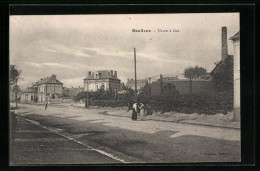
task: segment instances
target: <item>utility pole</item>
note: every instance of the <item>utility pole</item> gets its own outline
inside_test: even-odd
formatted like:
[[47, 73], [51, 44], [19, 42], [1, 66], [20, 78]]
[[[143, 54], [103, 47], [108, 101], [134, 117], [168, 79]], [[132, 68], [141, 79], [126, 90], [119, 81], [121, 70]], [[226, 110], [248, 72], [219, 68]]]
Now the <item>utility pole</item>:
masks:
[[17, 80], [16, 79], [15, 86], [14, 85], [15, 89], [14, 87], [15, 92], [15, 96], [16, 108], [18, 107], [18, 101], [17, 92], [18, 88], [17, 84]]
[[190, 75], [190, 94], [192, 94], [192, 79]]
[[134, 47], [134, 57], [135, 71], [135, 90], [136, 104], [137, 102], [137, 79], [136, 66], [136, 50]]
[[160, 75], [160, 93], [162, 96], [163, 89], [162, 91], [163, 85], [163, 80], [162, 79], [163, 75], [161, 73]]
[[87, 81], [87, 92], [86, 105], [87, 109], [89, 105], [88, 103], [89, 95], [88, 90], [89, 92], [88, 78]]

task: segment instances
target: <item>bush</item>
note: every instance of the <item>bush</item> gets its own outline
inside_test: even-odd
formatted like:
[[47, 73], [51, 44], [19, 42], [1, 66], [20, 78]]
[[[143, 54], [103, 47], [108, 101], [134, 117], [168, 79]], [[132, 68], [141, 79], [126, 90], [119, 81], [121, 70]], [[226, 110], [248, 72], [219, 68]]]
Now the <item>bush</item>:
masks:
[[164, 113], [165, 112], [175, 111], [177, 112], [189, 114], [193, 113], [206, 114], [213, 114], [220, 113], [227, 114], [228, 111], [232, 111], [233, 109], [233, 91], [220, 92], [204, 91], [205, 92], [194, 94], [189, 94], [181, 95], [177, 94], [170, 96], [155, 96], [151, 97], [149, 102], [151, 106], [151, 109], [155, 111]]
[[182, 95], [182, 102], [175, 111], [177, 112], [188, 113], [211, 114], [222, 113], [226, 114], [228, 111], [232, 111], [233, 109], [233, 91], [220, 92], [216, 92], [206, 91], [198, 94], [192, 94]]
[[89, 100], [89, 105], [92, 106], [105, 107], [109, 107], [113, 108], [118, 107], [123, 107], [127, 106], [128, 102], [123, 100]]

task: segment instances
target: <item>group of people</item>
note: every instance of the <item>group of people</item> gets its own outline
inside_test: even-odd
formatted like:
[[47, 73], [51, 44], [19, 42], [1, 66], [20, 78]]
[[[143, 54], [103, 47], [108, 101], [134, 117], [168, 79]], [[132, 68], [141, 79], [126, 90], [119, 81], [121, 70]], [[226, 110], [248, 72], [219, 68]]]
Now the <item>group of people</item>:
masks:
[[138, 103], [134, 103], [133, 106], [132, 117], [131, 119], [133, 120], [137, 120], [137, 115], [140, 115], [140, 120], [144, 120], [145, 119], [145, 115], [150, 114], [150, 105], [148, 104], [144, 105], [146, 104]]

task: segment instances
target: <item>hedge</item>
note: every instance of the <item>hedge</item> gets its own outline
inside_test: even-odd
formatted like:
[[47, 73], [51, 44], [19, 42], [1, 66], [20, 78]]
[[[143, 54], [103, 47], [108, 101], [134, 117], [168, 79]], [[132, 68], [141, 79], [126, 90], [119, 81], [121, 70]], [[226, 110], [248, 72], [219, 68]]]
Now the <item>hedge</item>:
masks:
[[128, 105], [128, 101], [124, 100], [89, 100], [89, 105], [92, 106], [105, 107], [109, 107], [113, 108], [118, 107], [123, 107]]
[[[193, 113], [206, 114], [212, 114], [221, 113], [226, 114], [228, 112], [233, 110], [233, 91], [220, 92], [208, 91], [204, 92], [195, 94], [191, 94], [179, 95], [179, 94], [168, 96], [167, 95], [163, 96], [153, 96], [148, 98], [148, 101], [146, 96], [145, 102], [140, 99], [139, 98], [140, 102], [147, 103], [151, 106], [151, 109], [155, 111], [164, 113], [165, 112], [175, 111], [176, 112], [189, 114]], [[89, 100], [89, 106], [107, 107], [111, 107], [111, 108], [128, 106], [128, 100]], [[132, 102], [129, 103], [132, 105]]]
[[175, 97], [166, 97], [156, 96], [151, 98], [150, 103], [152, 110], [158, 111], [162, 111], [162, 113], [167, 112], [173, 111], [182, 113], [191, 114], [189, 113], [210, 114], [222, 113], [227, 114], [227, 112], [234, 110], [233, 109], [233, 91], [221, 92], [212, 92], [210, 91], [206, 92], [207, 91], [197, 94], [175, 95]]

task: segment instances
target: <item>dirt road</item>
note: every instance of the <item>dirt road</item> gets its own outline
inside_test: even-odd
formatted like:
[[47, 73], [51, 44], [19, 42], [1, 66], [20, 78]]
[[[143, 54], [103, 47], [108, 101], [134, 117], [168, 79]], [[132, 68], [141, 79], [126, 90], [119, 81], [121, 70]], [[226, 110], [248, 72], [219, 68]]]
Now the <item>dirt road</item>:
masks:
[[[21, 104], [20, 109], [16, 110], [16, 114], [57, 134], [96, 150], [112, 159], [111, 164], [114, 160], [119, 163], [125, 162], [128, 163], [157, 163], [202, 162], [239, 162], [241, 154], [240, 149], [240, 131], [234, 129], [218, 128], [184, 124], [178, 123], [172, 123], [156, 121], [133, 121], [129, 118], [105, 115], [101, 114], [103, 109], [91, 109], [49, 106], [45, 111], [43, 106]], [[87, 164], [91, 164], [91, 161], [81, 161], [78, 163]], [[106, 161], [101, 160], [98, 162], [103, 163]]]

